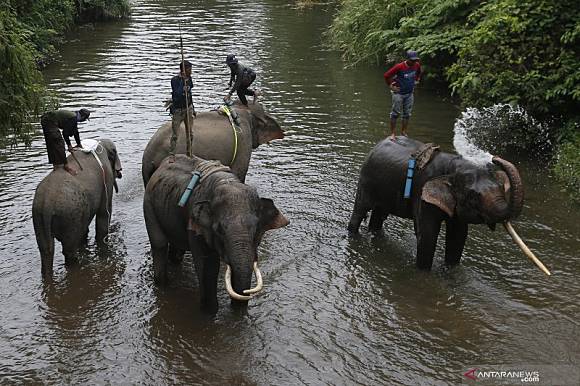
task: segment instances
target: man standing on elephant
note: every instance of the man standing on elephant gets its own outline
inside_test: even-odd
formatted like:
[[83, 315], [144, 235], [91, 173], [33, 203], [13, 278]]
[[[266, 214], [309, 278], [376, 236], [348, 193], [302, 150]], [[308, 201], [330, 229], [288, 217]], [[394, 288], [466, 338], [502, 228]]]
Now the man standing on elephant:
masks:
[[392, 109], [390, 115], [391, 140], [395, 140], [395, 130], [398, 117], [402, 114], [402, 135], [406, 136], [410, 117], [414, 101], [414, 87], [420, 81], [421, 73], [421, 68], [418, 55], [416, 51], [407, 51], [406, 56], [406, 60], [391, 67], [384, 75], [385, 81], [391, 90], [392, 98]]
[[172, 157], [169, 162], [173, 162], [178, 134], [181, 123], [187, 119], [186, 126], [187, 124], [191, 130], [193, 119], [196, 115], [191, 93], [193, 82], [191, 77], [192, 63], [185, 59], [180, 65], [180, 74], [175, 76], [171, 79], [172, 95], [172, 103], [170, 111], [172, 115], [172, 134], [170, 142], [170, 154]]
[[[62, 109], [47, 112], [41, 116], [41, 124], [46, 144], [49, 161], [55, 170], [61, 166], [72, 175], [76, 175], [76, 171], [68, 166], [65, 151], [65, 142], [70, 153], [75, 149], [71, 146], [70, 137], [74, 136], [76, 144], [76, 148], [82, 148], [77, 124], [88, 119], [90, 115], [90, 111], [84, 108], [77, 111], [73, 111]], [[61, 134], [59, 129], [63, 129]]]
[[231, 72], [229, 86], [231, 89], [225, 99], [229, 99], [236, 91], [241, 102], [246, 106], [249, 105], [245, 95], [249, 95], [253, 96], [253, 102], [254, 104], [259, 93], [257, 91], [249, 89], [249, 86], [253, 83], [256, 78], [256, 74], [254, 70], [239, 63], [234, 54], [227, 55], [225, 63], [229, 66]]

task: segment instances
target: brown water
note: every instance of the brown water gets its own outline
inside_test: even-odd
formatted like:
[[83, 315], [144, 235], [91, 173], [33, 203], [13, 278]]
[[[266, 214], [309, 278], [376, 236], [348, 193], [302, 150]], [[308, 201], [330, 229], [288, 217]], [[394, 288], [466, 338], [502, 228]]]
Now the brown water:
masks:
[[[415, 240], [410, 221], [388, 218], [385, 237], [372, 237], [364, 231], [357, 241], [345, 237], [360, 165], [369, 149], [383, 136], [390, 100], [383, 85], [381, 68], [344, 69], [338, 54], [325, 49], [319, 38], [335, 9], [330, 5], [303, 11], [273, 0], [243, 2], [231, 0], [197, 2], [137, 0], [131, 20], [84, 29], [63, 47], [63, 59], [44, 72], [50, 87], [60, 93], [63, 107], [94, 109], [92, 121], [81, 125], [81, 138], [109, 138], [115, 141], [125, 168], [119, 194], [115, 196], [110, 247], [102, 250], [91, 241], [76, 266], [66, 269], [58, 246], [55, 261], [55, 285], [46, 288], [41, 282], [40, 263], [31, 220], [31, 203], [36, 185], [49, 172], [42, 135], [38, 135], [30, 148], [18, 148], [0, 163], [0, 383], [87, 384], [184, 384], [335, 385], [456, 384], [464, 381], [463, 372], [472, 367], [499, 364], [558, 366], [568, 372], [580, 364], [580, 263], [580, 210], [569, 202], [545, 171], [531, 164], [518, 162], [526, 184], [527, 202], [516, 228], [554, 274], [547, 278], [521, 254], [505, 233], [473, 225], [461, 265], [450, 270], [443, 267], [440, 247], [432, 273], [418, 272], [414, 266]], [[169, 81], [178, 64], [177, 20], [182, 20], [187, 56], [194, 64], [195, 100], [198, 111], [217, 107], [227, 85], [228, 71], [221, 61], [231, 51], [258, 71], [257, 86], [264, 91], [264, 103], [287, 131], [287, 138], [255, 151], [247, 179], [263, 196], [272, 198], [291, 221], [290, 227], [268, 233], [259, 249], [266, 291], [251, 302], [245, 314], [232, 311], [224, 289], [219, 296], [220, 310], [214, 318], [198, 313], [196, 279], [189, 259], [172, 271], [170, 287], [161, 290], [153, 284], [150, 250], [142, 213], [141, 153], [156, 128], [169, 119], [161, 103], [170, 93]], [[436, 142], [450, 150], [457, 109], [438, 95], [422, 88], [418, 93], [411, 132], [417, 139]]]

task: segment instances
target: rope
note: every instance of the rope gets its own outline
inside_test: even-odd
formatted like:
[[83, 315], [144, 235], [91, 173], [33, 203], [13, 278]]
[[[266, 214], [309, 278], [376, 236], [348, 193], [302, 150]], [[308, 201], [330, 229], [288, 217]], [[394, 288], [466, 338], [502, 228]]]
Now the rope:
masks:
[[235, 159], [237, 154], [238, 142], [238, 137], [233, 118], [230, 110], [227, 106], [223, 105], [219, 107], [219, 111], [221, 111], [227, 115], [228, 117], [234, 133], [234, 150], [232, 160], [230, 161], [230, 165], [232, 165]]
[[202, 161], [195, 170], [201, 173], [201, 178], [200, 182], [202, 182], [208, 177], [212, 174], [216, 172], [223, 171], [231, 172], [231, 168], [222, 164], [218, 161], [210, 160], [212, 161]]

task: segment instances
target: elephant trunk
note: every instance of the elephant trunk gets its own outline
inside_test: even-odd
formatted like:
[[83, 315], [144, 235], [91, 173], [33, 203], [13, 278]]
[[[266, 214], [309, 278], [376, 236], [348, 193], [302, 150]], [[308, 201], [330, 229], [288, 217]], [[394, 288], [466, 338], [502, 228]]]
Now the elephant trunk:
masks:
[[493, 156], [492, 162], [500, 167], [507, 174], [510, 184], [510, 193], [509, 206], [510, 218], [513, 219], [517, 218], [520, 214], [523, 208], [524, 194], [523, 184], [517, 168], [511, 163], [499, 157]]
[[[227, 292], [233, 300], [242, 301], [248, 301], [253, 295], [261, 290], [262, 284], [262, 278], [257, 263], [254, 258], [255, 254], [251, 253], [251, 249], [245, 246], [252, 244], [244, 243], [233, 243], [239, 247], [232, 248], [233, 252], [229, 256], [225, 277], [225, 283]], [[256, 273], [256, 287], [251, 288], [252, 274]]]

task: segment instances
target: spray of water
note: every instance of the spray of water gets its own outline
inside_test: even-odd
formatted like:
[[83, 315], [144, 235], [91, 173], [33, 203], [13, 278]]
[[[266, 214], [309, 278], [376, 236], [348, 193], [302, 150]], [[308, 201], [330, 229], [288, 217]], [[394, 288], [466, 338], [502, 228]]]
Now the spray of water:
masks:
[[518, 106], [514, 107], [508, 104], [499, 104], [480, 109], [474, 108], [467, 108], [457, 120], [454, 127], [454, 145], [457, 152], [465, 158], [477, 164], [481, 165], [491, 162], [492, 154], [505, 154], [514, 150], [522, 153], [526, 153], [538, 158], [549, 153], [552, 146], [552, 134], [547, 123], [542, 124], [535, 120], [522, 108]]
[[484, 165], [491, 162], [492, 156], [490, 153], [481, 149], [474, 144], [470, 136], [474, 129], [473, 124], [481, 119], [481, 115], [479, 110], [474, 108], [469, 108], [463, 112], [461, 117], [456, 120], [454, 127], [454, 133], [453, 144], [458, 154], [462, 155], [466, 159], [479, 165]]

